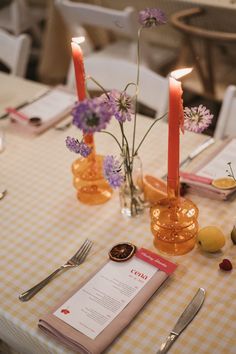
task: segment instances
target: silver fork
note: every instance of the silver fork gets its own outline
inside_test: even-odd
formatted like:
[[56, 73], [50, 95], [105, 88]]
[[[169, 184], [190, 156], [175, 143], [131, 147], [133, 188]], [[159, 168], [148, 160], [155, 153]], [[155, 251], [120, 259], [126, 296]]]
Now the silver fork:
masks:
[[22, 293], [19, 297], [20, 300], [24, 302], [29, 300], [37, 293], [47, 284], [60, 272], [63, 270], [79, 266], [81, 264], [84, 262], [92, 246], [92, 242], [90, 240], [86, 239], [85, 241], [79, 249], [66, 263], [62, 265], [46, 278], [36, 285], [30, 289]]

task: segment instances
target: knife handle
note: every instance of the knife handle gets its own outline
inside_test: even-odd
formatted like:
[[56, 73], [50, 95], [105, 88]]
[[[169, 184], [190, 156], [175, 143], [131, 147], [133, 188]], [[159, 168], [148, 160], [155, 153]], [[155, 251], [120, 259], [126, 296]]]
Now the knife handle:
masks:
[[175, 333], [170, 333], [167, 338], [165, 342], [164, 341], [160, 348], [157, 352], [156, 354], [163, 354], [167, 353], [167, 352], [170, 348], [176, 339], [177, 339], [178, 335]]

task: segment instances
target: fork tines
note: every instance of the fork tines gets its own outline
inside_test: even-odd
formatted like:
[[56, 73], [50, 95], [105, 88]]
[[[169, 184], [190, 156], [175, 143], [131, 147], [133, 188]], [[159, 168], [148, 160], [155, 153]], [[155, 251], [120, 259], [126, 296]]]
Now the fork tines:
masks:
[[74, 255], [71, 259], [73, 261], [81, 263], [84, 261], [87, 255], [91, 248], [93, 243], [88, 239], [87, 238], [79, 249]]

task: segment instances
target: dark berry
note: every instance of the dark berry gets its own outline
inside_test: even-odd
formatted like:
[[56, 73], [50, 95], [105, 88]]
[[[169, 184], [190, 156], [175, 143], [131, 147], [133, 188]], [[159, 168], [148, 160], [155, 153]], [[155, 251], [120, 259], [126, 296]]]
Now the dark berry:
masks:
[[231, 261], [227, 259], [223, 259], [223, 260], [219, 265], [220, 269], [226, 271], [231, 271], [233, 267], [232, 268], [232, 264]]

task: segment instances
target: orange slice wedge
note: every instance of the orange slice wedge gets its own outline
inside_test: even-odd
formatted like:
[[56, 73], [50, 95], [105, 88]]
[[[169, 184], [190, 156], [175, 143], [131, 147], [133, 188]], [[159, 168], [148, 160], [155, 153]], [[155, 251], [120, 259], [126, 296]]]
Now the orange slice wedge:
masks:
[[165, 181], [163, 180], [150, 175], [145, 175], [143, 179], [143, 184], [145, 200], [151, 203], [152, 204], [163, 198], [167, 198], [167, 185]]
[[229, 178], [225, 177], [226, 178], [221, 178], [213, 180], [212, 183], [213, 186], [220, 189], [231, 189], [236, 187], [236, 182], [233, 178]]

